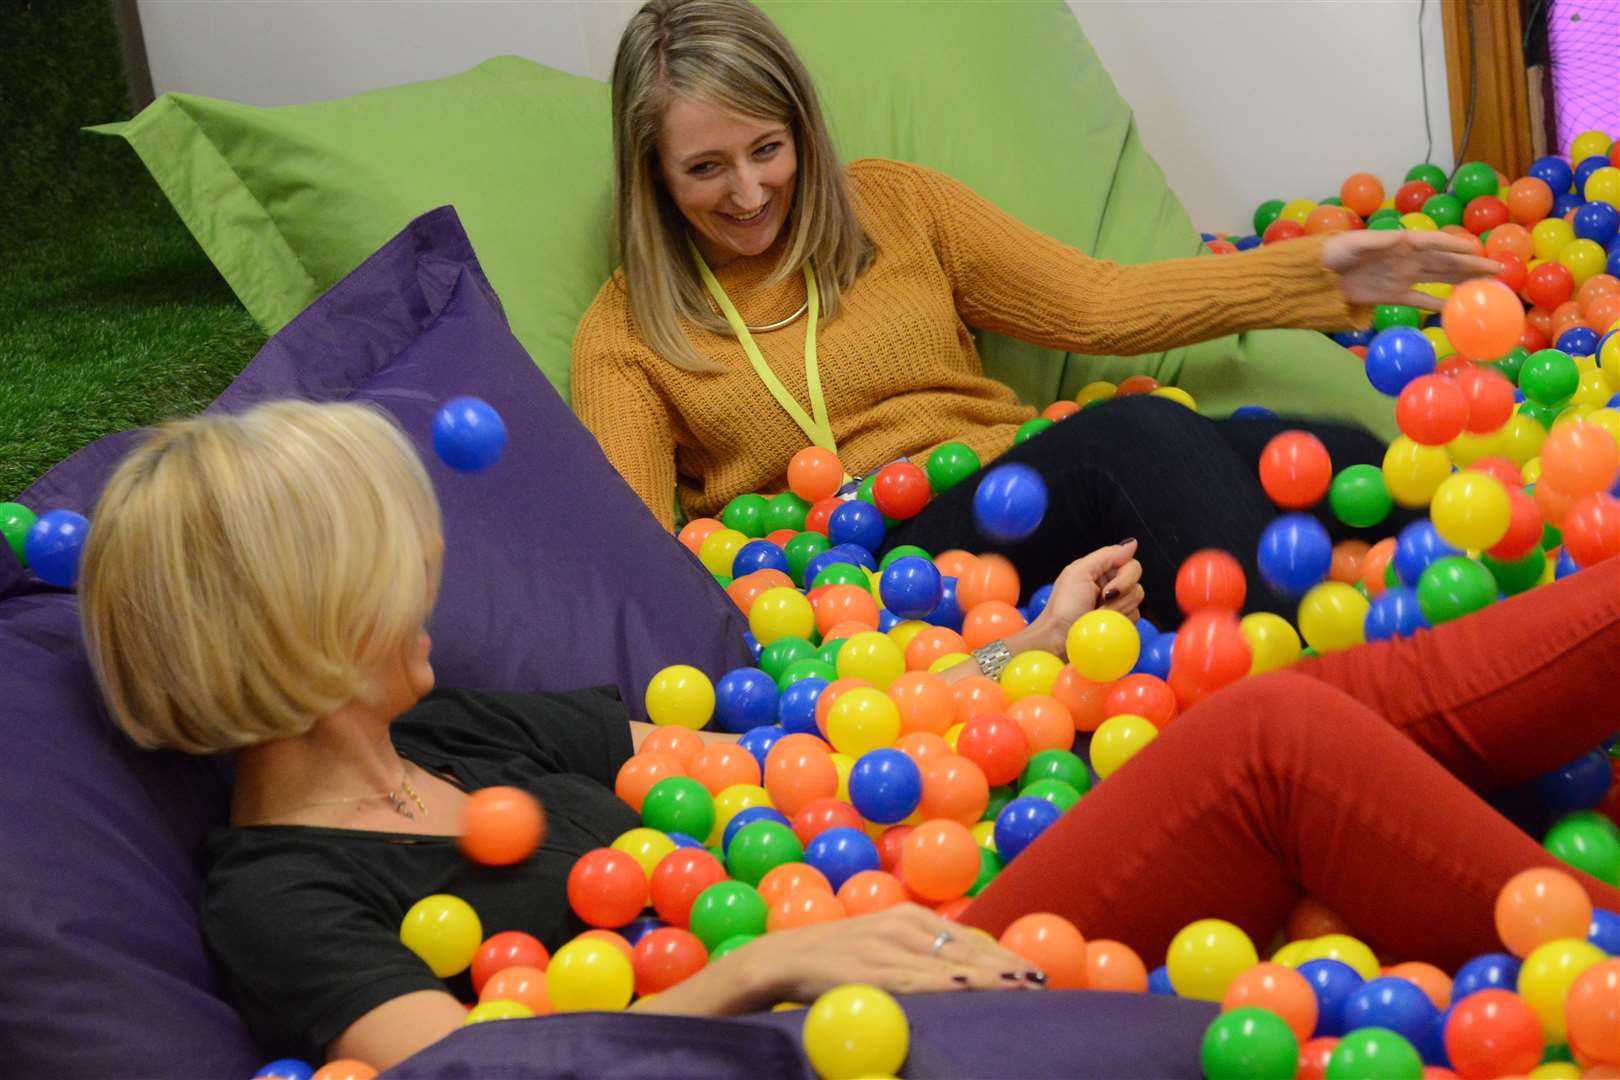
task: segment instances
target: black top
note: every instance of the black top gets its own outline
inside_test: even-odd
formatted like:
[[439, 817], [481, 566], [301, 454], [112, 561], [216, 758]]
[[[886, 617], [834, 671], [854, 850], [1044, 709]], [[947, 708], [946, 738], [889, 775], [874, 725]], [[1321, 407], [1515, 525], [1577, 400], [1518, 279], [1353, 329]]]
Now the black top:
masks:
[[640, 824], [636, 813], [612, 793], [618, 768], [633, 753], [627, 713], [611, 689], [535, 694], [437, 690], [392, 723], [391, 736], [401, 756], [468, 789], [507, 784], [532, 792], [544, 805], [548, 830], [537, 854], [513, 867], [484, 867], [463, 857], [455, 839], [321, 827], [271, 825], [216, 829], [205, 844], [208, 862], [201, 914], [203, 932], [234, 1002], [265, 1049], [321, 1061], [327, 1045], [370, 1009], [406, 993], [437, 988], [474, 1001], [467, 973], [441, 981], [398, 937], [406, 911], [418, 900], [436, 892], [459, 896], [476, 910], [485, 936], [512, 929], [531, 933], [553, 950], [586, 927], [571, 913], [566, 894], [566, 877], [575, 859]]

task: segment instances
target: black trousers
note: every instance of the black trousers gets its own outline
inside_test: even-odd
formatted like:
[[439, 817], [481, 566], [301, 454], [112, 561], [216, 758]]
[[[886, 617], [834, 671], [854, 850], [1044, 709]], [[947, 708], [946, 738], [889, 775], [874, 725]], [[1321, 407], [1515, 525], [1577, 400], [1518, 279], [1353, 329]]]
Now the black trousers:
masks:
[[[1249, 576], [1245, 611], [1270, 610], [1293, 620], [1298, 603], [1271, 590], [1258, 575], [1256, 558], [1261, 531], [1282, 512], [1265, 494], [1258, 479], [1258, 461], [1268, 440], [1286, 430], [1308, 430], [1320, 438], [1331, 456], [1335, 472], [1355, 463], [1381, 464], [1385, 447], [1361, 428], [1342, 424], [1293, 420], [1210, 420], [1170, 400], [1143, 395], [1119, 399], [1081, 411], [1011, 450], [988, 467], [1017, 461], [1037, 469], [1047, 483], [1050, 507], [1039, 529], [1026, 540], [1008, 546], [991, 542], [976, 529], [971, 508], [981, 471], [934, 499], [922, 513], [892, 529], [884, 548], [912, 543], [934, 554], [953, 548], [1006, 554], [1019, 570], [1025, 599], [1038, 586], [1053, 581], [1067, 563], [1097, 548], [1137, 538], [1146, 596], [1142, 612], [1163, 629], [1179, 624], [1181, 617], [1174, 598], [1175, 573], [1186, 557], [1203, 548], [1221, 548], [1239, 559]], [[1351, 529], [1335, 520], [1325, 499], [1313, 510], [1335, 540], [1359, 538], [1370, 542], [1395, 533], [1416, 515], [1398, 507], [1386, 521], [1368, 530]]]

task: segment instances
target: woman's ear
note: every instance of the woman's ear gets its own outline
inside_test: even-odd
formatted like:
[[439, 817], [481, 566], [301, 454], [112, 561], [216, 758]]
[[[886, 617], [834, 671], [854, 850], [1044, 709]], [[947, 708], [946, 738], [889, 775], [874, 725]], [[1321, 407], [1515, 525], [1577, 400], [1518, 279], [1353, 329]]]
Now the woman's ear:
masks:
[[432, 641], [427, 632], [423, 629], [408, 646], [405, 661], [405, 674], [410, 690], [420, 698], [425, 696], [433, 690], [435, 685], [435, 675], [430, 660]]

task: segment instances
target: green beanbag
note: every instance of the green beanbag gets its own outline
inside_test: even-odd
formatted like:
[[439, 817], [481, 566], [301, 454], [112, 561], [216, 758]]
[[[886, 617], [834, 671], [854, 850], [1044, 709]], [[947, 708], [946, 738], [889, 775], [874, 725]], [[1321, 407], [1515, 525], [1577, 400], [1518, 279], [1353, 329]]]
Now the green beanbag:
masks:
[[[499, 57], [457, 76], [305, 105], [259, 108], [184, 94], [166, 94], [129, 122], [92, 128], [128, 140], [253, 317], [272, 334], [419, 213], [454, 203], [519, 340], [566, 398], [573, 328], [615, 263], [609, 236], [611, 169], [610, 103], [606, 85], [514, 57]], [[956, 176], [1033, 226], [1097, 256], [1131, 263], [1198, 252], [1198, 234], [1137, 137], [1132, 116], [1062, 0], [1013, 4], [877, 0], [841, 6], [802, 0], [769, 0], [761, 5], [796, 45], [818, 83], [843, 158], [890, 157], [926, 164]], [[1033, 404], [1072, 395], [1084, 382], [1142, 371], [1189, 389], [1205, 412], [1221, 414], [1249, 401], [1316, 416], [1349, 416], [1389, 435], [1394, 411], [1364, 380], [1353, 357], [1317, 333], [1262, 332], [1130, 359], [1069, 356], [986, 333], [980, 340], [986, 368]]]

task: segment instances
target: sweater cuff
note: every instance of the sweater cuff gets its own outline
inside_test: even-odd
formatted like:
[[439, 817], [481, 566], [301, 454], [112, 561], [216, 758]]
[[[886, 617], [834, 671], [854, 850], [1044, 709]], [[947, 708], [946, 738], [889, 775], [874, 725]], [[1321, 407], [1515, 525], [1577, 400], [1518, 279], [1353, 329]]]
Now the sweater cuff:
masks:
[[1373, 307], [1349, 303], [1343, 292], [1339, 274], [1326, 266], [1323, 249], [1328, 237], [1319, 235], [1296, 238], [1255, 249], [1251, 256], [1257, 264], [1264, 264], [1265, 279], [1276, 288], [1272, 301], [1290, 313], [1289, 327], [1329, 332], [1365, 328], [1371, 325]]

